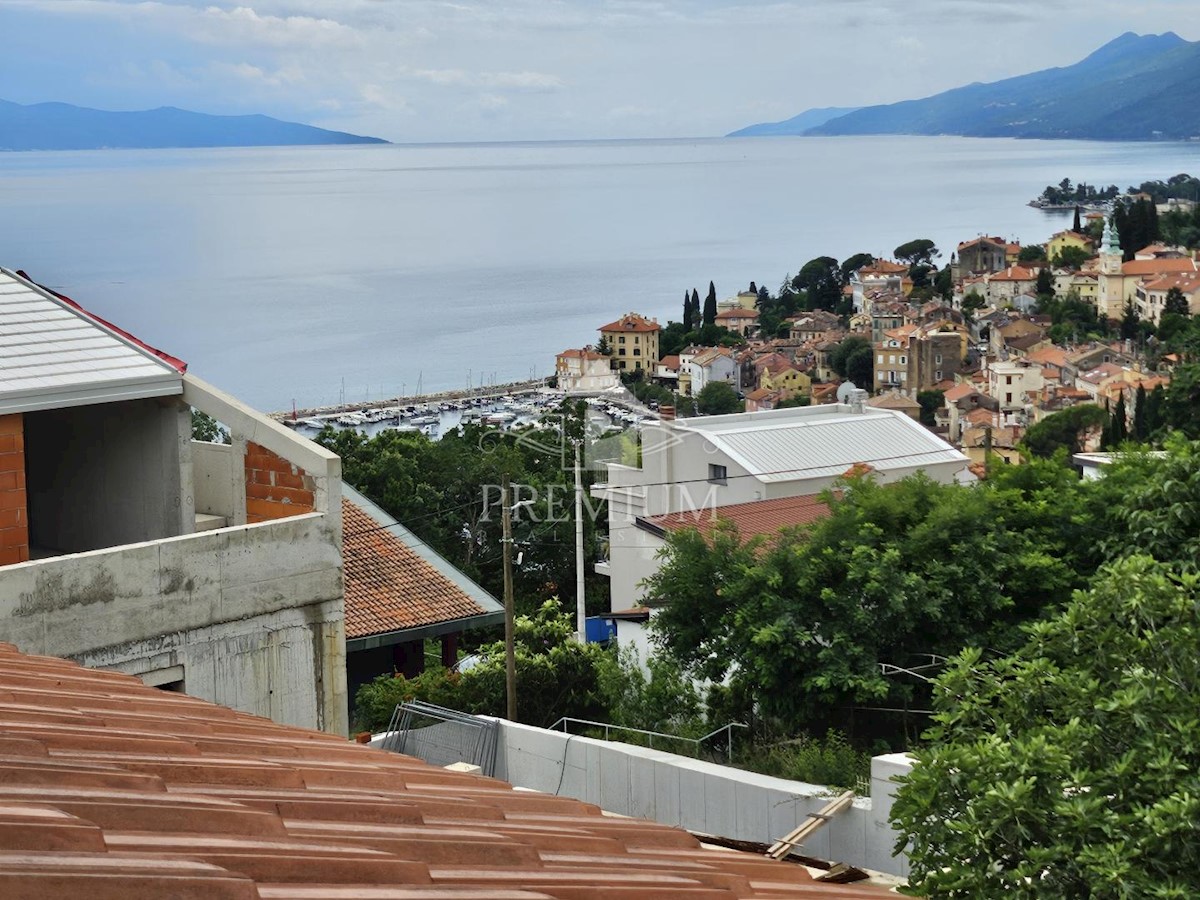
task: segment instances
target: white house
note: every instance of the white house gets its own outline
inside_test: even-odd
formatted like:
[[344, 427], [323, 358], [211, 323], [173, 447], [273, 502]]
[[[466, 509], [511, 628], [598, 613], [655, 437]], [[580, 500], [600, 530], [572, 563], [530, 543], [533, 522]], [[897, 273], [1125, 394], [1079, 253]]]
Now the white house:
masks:
[[559, 389], [569, 393], [585, 393], [602, 392], [620, 386], [619, 374], [612, 370], [610, 357], [597, 352], [590, 347], [579, 349], [569, 349], [556, 356], [556, 376]]
[[740, 389], [740, 369], [732, 351], [727, 347], [701, 349], [686, 363], [691, 380], [691, 390], [693, 395], [699, 394], [708, 384], [719, 381], [729, 384], [735, 391]]
[[868, 464], [882, 481], [893, 481], [921, 470], [939, 482], [950, 483], [968, 465], [968, 458], [906, 415], [895, 411], [868, 407], [861, 400], [853, 404], [837, 404], [648, 423], [643, 427], [641, 467], [608, 464], [608, 482], [593, 487], [593, 495], [608, 501], [609, 558], [596, 569], [611, 578], [611, 610], [622, 611], [641, 605], [644, 593], [639, 584], [660, 567], [655, 553], [662, 547], [662, 533], [653, 528], [659, 517], [819, 493], [857, 464]]

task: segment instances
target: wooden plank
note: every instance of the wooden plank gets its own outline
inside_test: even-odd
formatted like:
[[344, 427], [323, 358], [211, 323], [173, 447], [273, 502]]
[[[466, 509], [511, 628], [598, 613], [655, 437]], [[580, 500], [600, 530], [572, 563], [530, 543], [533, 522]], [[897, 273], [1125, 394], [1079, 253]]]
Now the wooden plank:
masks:
[[808, 813], [804, 822], [790, 833], [769, 848], [766, 855], [775, 859], [783, 859], [797, 846], [801, 844], [824, 825], [829, 819], [851, 805], [854, 795], [853, 791], [847, 791], [815, 813]]

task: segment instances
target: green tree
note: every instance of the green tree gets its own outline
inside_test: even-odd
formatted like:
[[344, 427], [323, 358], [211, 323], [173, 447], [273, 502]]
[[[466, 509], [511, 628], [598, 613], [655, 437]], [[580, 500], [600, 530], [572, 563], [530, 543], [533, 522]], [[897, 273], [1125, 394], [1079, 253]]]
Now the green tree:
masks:
[[1050, 267], [1044, 266], [1039, 269], [1036, 281], [1036, 292], [1038, 296], [1054, 296], [1054, 281]]
[[1024, 263], [1047, 261], [1046, 252], [1044, 246], [1035, 244], [1021, 247], [1018, 256], [1018, 263]]
[[839, 264], [833, 257], [821, 256], [808, 261], [792, 280], [791, 287], [796, 291], [802, 291], [807, 295], [808, 309], [817, 309], [834, 310], [841, 301], [843, 284]]
[[961, 307], [964, 317], [969, 321], [974, 318], [974, 313], [988, 304], [985, 299], [977, 290], [973, 289], [962, 299]]
[[1176, 369], [1165, 392], [1162, 409], [1163, 415], [1163, 424], [1168, 428], [1179, 430], [1191, 438], [1200, 438], [1200, 364], [1187, 364]]
[[850, 283], [852, 274], [864, 266], [873, 263], [875, 258], [871, 253], [860, 252], [852, 255], [842, 262], [839, 268], [842, 285]]
[[682, 325], [685, 333], [692, 331], [694, 325], [693, 312], [690, 292], [685, 291], [684, 298]]
[[1133, 438], [1140, 443], [1146, 442], [1149, 437], [1149, 430], [1147, 414], [1147, 394], [1143, 384], [1139, 384], [1135, 397], [1135, 404], [1133, 422]]
[[1052, 414], [1029, 428], [1024, 439], [1025, 448], [1034, 456], [1049, 459], [1062, 450], [1071, 455], [1082, 451], [1086, 437], [1104, 426], [1109, 419], [1104, 410], [1092, 404], [1080, 404]]
[[1065, 268], [1077, 270], [1093, 256], [1085, 249], [1066, 244], [1053, 258], [1052, 265], [1057, 268]]
[[612, 355], [612, 348], [606, 336], [602, 335], [595, 347], [596, 352], [606, 356]]
[[1076, 570], [1080, 550], [1089, 547], [1073, 523], [1079, 482], [1067, 467], [1037, 462], [1002, 472], [976, 488], [938, 484], [919, 474], [885, 486], [868, 478], [851, 478], [827, 498], [831, 515], [805, 528], [786, 531], [769, 546], [756, 539], [743, 543], [735, 530], [719, 527], [709, 539], [691, 530], [669, 537], [665, 562], [646, 583], [647, 601], [662, 608], [655, 619], [660, 645], [694, 674], [715, 681], [731, 678], [731, 689], [749, 695], [761, 711], [789, 728], [846, 724], [848, 706], [901, 706], [916, 699], [919, 687], [884, 677], [880, 663], [904, 665], [917, 654], [949, 654], [972, 642], [1009, 650], [1020, 644], [1016, 624], [1037, 616], [1054, 597], [1082, 582]]
[[[562, 716], [596, 720], [608, 714], [601, 682], [606, 653], [598, 645], [581, 643], [573, 639], [575, 619], [566, 613], [556, 599], [544, 602], [532, 615], [518, 616], [514, 623], [518, 708], [518, 720], [546, 728]], [[395, 706], [401, 701], [417, 699], [475, 714], [503, 716], [506, 710], [504, 645], [502, 641], [481, 647], [475, 664], [462, 673], [432, 668], [416, 678], [407, 679], [386, 673], [360, 688], [356, 695], [356, 720], [362, 729], [379, 730], [387, 726]]]
[[938, 295], [944, 300], [950, 300], [953, 295], [953, 274], [951, 266], [947, 265], [939, 271], [934, 282], [934, 287]]
[[1119, 397], [1113, 409], [1109, 431], [1109, 445], [1104, 449], [1120, 447], [1129, 437], [1127, 411], [1123, 393]]
[[696, 396], [697, 410], [703, 415], [718, 415], [741, 412], [744, 408], [744, 404], [739, 398], [733, 387], [724, 381], [713, 381], [706, 385]]
[[933, 259], [941, 255], [934, 241], [929, 239], [914, 239], [896, 247], [893, 252], [896, 259], [912, 266], [920, 264], [931, 264]]
[[717, 297], [714, 283], [710, 281], [709, 290], [704, 302], [702, 317], [702, 321], [703, 325], [714, 325], [717, 312]]
[[1196, 897], [1200, 846], [1193, 827], [1200, 816], [1200, 749], [1196, 711], [1200, 703], [1200, 633], [1195, 612], [1200, 603], [1200, 582], [1195, 574], [1178, 574], [1146, 557], [1134, 557], [1106, 568], [1091, 590], [1077, 593], [1061, 615], [1029, 627], [1027, 644], [1011, 655], [988, 661], [979, 649], [964, 650], [937, 680], [929, 746], [915, 751], [916, 764], [899, 791], [891, 816], [912, 864], [908, 891], [934, 900], [951, 898], [1032, 900], [1044, 898]]
[[230, 433], [211, 416], [198, 409], [193, 408], [191, 412], [192, 440], [213, 443], [229, 444], [231, 440]]
[[1076, 205], [1074, 211], [1072, 227], [1072, 231], [1076, 233], [1080, 233], [1082, 229], [1081, 220], [1081, 210], [1080, 206]]
[[944, 406], [944, 392], [940, 390], [919, 391], [916, 398], [921, 407], [920, 420], [922, 424], [932, 428], [935, 424], [935, 413]]
[[1188, 316], [1190, 312], [1188, 301], [1182, 291], [1178, 286], [1172, 286], [1168, 291], [1165, 298], [1164, 307], [1164, 313], [1179, 314], [1177, 315]]

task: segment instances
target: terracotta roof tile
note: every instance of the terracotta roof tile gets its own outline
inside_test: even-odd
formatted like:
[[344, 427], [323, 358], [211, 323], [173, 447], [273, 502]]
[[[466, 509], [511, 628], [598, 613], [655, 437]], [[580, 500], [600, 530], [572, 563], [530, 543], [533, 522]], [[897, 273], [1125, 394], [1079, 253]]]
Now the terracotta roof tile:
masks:
[[758, 535], [774, 535], [785, 527], [809, 524], [829, 515], [828, 505], [818, 495], [805, 495], [795, 497], [777, 498], [642, 518], [637, 519], [639, 525], [648, 525], [651, 529], [666, 532], [694, 528], [709, 534], [718, 520], [736, 525], [740, 536], [746, 540]]
[[[590, 803], [517, 790], [502, 781], [440, 769], [404, 756], [349, 743], [344, 738], [282, 725], [145, 685], [134, 677], [88, 670], [57, 660], [20, 654], [11, 644], [0, 644], [0, 741], [5, 747], [0, 784], [0, 896], [29, 898], [85, 896], [90, 900], [362, 900], [535, 900], [615, 897], [708, 900], [808, 895], [865, 899], [888, 896], [880, 887], [818, 884], [804, 868], [746, 853], [710, 851], [682, 830], [640, 820], [605, 817]], [[78, 721], [51, 741], [47, 718]], [[106, 733], [116, 740], [99, 752], [95, 740]], [[108, 718], [126, 726], [114, 732], [97, 723]]]
[[389, 529], [383, 527], [359, 505], [344, 497], [342, 505], [345, 602], [345, 629], [347, 638], [356, 638], [404, 630], [421, 626], [475, 617], [494, 611], [485, 608]]
[[600, 327], [599, 332], [635, 332], [642, 333], [657, 332], [661, 330], [659, 324], [636, 313], [628, 313], [619, 320]]
[[1196, 264], [1193, 260], [1186, 258], [1158, 258], [1146, 260], [1133, 260], [1122, 264], [1122, 274], [1126, 276], [1159, 276], [1173, 273], [1194, 272], [1198, 270]]

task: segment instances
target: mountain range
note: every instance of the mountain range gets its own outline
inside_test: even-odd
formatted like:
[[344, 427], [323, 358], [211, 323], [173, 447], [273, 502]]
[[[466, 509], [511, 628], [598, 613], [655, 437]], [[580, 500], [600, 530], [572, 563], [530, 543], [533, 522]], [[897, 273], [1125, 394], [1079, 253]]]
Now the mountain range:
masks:
[[152, 149], [169, 148], [387, 143], [381, 139], [328, 130], [260, 115], [217, 116], [170, 107], [142, 111], [112, 112], [58, 103], [23, 105], [0, 99], [0, 150], [82, 150], [108, 148]]
[[1132, 140], [1177, 140], [1200, 139], [1200, 45], [1170, 32], [1160, 35], [1138, 35], [1131, 32], [1116, 38], [1074, 65], [1043, 70], [990, 83], [974, 83], [925, 98], [856, 109], [814, 124], [803, 114], [790, 121], [799, 123], [793, 130], [779, 130], [788, 123], [768, 123], [743, 129], [732, 134], [855, 135], [882, 134], [947, 135], [1052, 139]]

